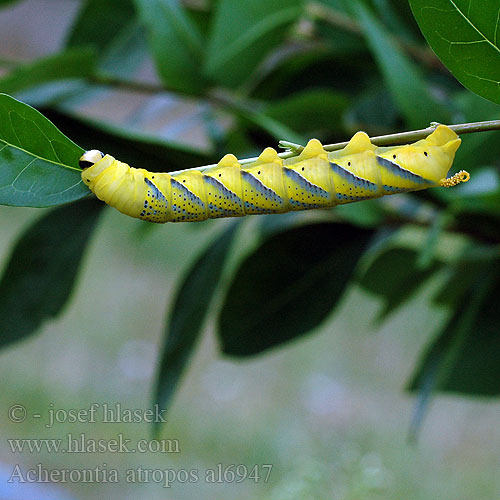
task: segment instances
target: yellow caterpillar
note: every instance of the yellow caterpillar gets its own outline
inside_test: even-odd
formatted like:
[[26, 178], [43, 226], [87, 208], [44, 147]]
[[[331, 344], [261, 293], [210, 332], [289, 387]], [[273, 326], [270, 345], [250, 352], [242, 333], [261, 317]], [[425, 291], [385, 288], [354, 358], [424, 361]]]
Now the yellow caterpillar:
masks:
[[298, 156], [283, 161], [274, 149], [266, 148], [254, 163], [242, 167], [234, 155], [228, 153], [216, 166], [200, 171], [195, 168], [175, 173], [154, 173], [134, 168], [96, 150], [87, 151], [80, 159], [83, 181], [97, 197], [126, 215], [157, 223], [206, 220], [207, 218], [236, 217], [252, 214], [266, 214], [327, 207], [399, 193], [439, 186], [449, 187], [469, 180], [469, 173], [462, 171], [447, 179], [447, 175], [461, 141], [450, 128], [440, 124], [427, 138], [409, 145], [386, 147], [375, 147], [365, 132], [357, 132], [344, 149], [327, 153], [318, 140], [312, 139]]

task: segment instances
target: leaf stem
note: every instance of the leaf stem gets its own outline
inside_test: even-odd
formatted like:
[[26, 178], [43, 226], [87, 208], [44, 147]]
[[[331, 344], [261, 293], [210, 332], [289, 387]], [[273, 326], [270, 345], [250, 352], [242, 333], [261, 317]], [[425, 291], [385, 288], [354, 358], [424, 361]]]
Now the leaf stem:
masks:
[[[431, 133], [436, 129], [437, 123], [433, 123], [428, 127], [424, 129], [373, 137], [369, 140], [375, 145], [380, 146], [404, 144], [426, 138]], [[500, 120], [494, 120], [490, 121], [476, 122], [452, 125], [447, 126], [458, 134], [463, 134], [481, 132], [487, 131], [500, 130]], [[304, 148], [304, 146], [287, 141], [280, 141], [280, 146], [285, 147], [290, 150], [277, 154], [280, 158], [285, 159], [292, 158], [299, 155]], [[329, 152], [339, 150], [345, 147], [349, 141], [326, 145], [325, 144], [324, 149]], [[251, 164], [257, 160], [257, 157], [238, 160], [241, 165]], [[215, 167], [217, 164], [215, 164], [197, 167], [197, 170], [202, 171]], [[173, 175], [183, 172], [190, 169], [185, 169], [169, 173]]]

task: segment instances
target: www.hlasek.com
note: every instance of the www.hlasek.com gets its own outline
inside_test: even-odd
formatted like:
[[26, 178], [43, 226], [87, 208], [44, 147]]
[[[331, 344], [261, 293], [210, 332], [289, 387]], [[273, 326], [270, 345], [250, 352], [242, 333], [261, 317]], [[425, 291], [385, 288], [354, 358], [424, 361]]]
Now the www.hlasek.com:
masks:
[[40, 438], [36, 439], [26, 438], [13, 438], [7, 439], [11, 453], [181, 453], [180, 444], [178, 439], [140, 439], [133, 443], [131, 439], [125, 438], [122, 433], [117, 434], [116, 438], [106, 439], [101, 439], [89, 438], [83, 433], [77, 434], [69, 433], [63, 438]]
[[106, 462], [94, 468], [84, 469], [47, 469], [40, 463], [33, 468], [23, 470], [19, 464], [15, 465], [11, 475], [7, 482], [12, 483], [117, 483], [123, 480], [128, 483], [159, 483], [165, 488], [169, 488], [173, 483], [183, 484], [203, 481], [208, 484], [221, 483], [241, 483], [245, 481], [262, 482], [267, 483], [269, 479], [273, 465], [267, 464], [248, 466], [244, 464], [234, 464], [224, 465], [220, 463], [213, 468], [203, 470], [197, 469], [149, 469], [141, 467], [126, 470], [122, 473], [116, 469], [108, 468]]

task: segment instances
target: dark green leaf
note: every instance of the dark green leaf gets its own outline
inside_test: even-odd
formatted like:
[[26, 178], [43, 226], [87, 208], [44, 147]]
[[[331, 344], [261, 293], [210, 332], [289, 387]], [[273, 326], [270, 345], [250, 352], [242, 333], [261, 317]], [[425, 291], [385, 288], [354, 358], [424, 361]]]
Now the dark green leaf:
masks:
[[[464, 186], [468, 189], [460, 190], [460, 196], [457, 196], [450, 204], [450, 209], [456, 217], [462, 220], [472, 214], [482, 214], [500, 220], [500, 179], [496, 169], [490, 168], [485, 168], [477, 172], [472, 179], [472, 183]], [[500, 242], [500, 233], [498, 239]]]
[[[357, 94], [355, 101], [346, 114], [345, 121], [351, 130], [363, 130], [372, 135], [382, 135], [394, 132], [400, 125], [400, 119], [393, 98], [384, 85], [378, 83]], [[383, 109], [383, 114], [379, 111]]]
[[147, 59], [148, 51], [144, 27], [134, 18], [134, 20], [126, 24], [109, 44], [100, 58], [99, 65], [99, 70], [107, 75], [122, 79], [126, 81], [131, 81], [136, 74], [141, 68], [143, 62]]
[[28, 89], [20, 92], [16, 92], [15, 97], [20, 101], [30, 105], [37, 109], [48, 107], [56, 106], [62, 102], [75, 99], [80, 99], [84, 96], [86, 96], [90, 86], [83, 79], [66, 79], [47, 83], [28, 88]]
[[370, 0], [379, 16], [388, 28], [388, 32], [393, 33], [402, 39], [411, 41], [414, 40], [416, 34], [421, 36], [416, 22], [412, 14], [408, 2], [399, 0]]
[[70, 47], [92, 45], [101, 50], [105, 49], [112, 40], [120, 33], [124, 26], [128, 25], [130, 21], [135, 15], [134, 5], [132, 0], [108, 0], [104, 2], [100, 0], [86, 0], [79, 12], [73, 24], [66, 43]]
[[66, 203], [83, 197], [89, 194], [88, 188], [82, 183], [78, 164], [78, 159], [84, 151], [60, 132], [56, 127], [35, 109], [4, 94], [0, 94], [0, 204], [17, 206], [43, 207]]
[[178, 0], [134, 0], [143, 23], [149, 32], [150, 46], [155, 61], [158, 74], [168, 88], [188, 92], [197, 93], [204, 89], [206, 84], [200, 74], [200, 68], [203, 51], [203, 41], [195, 25], [189, 17], [187, 12], [183, 10]]
[[427, 41], [437, 55], [460, 82], [470, 90], [497, 103], [500, 103], [500, 40], [498, 36], [498, 22], [500, 5], [497, 0], [410, 0], [410, 4], [415, 17]]
[[[341, 92], [346, 95], [360, 86], [359, 66], [355, 71], [351, 65], [351, 58], [339, 60], [328, 46], [321, 45], [301, 47], [294, 51], [287, 52], [281, 57], [274, 59], [272, 64], [266, 64], [261, 72], [255, 75], [255, 80], [250, 80], [255, 86], [253, 93], [254, 97], [269, 101], [276, 99], [281, 99], [285, 96], [292, 95], [297, 92], [319, 87]], [[332, 129], [339, 129], [339, 124], [332, 124]], [[335, 72], [330, 71], [332, 66], [337, 67]], [[366, 62], [363, 67], [367, 67]]]
[[[494, 196], [489, 200], [485, 199], [485, 205], [479, 207], [472, 205], [469, 211], [461, 213], [456, 217], [455, 222], [454, 229], [460, 232], [474, 235], [479, 241], [488, 243], [499, 244], [499, 211], [494, 209], [499, 206], [498, 196]], [[460, 205], [458, 205], [457, 209], [461, 209]], [[465, 204], [461, 207], [467, 208]], [[480, 209], [475, 213], [478, 208]], [[494, 214], [489, 213], [490, 211]]]
[[420, 128], [428, 125], [431, 120], [445, 123], [449, 120], [449, 114], [445, 107], [439, 104], [430, 93], [427, 85], [419, 69], [412, 62], [398, 47], [386, 32], [381, 24], [360, 0], [352, 0], [352, 6], [357, 18], [363, 29], [364, 34], [383, 75], [387, 85], [391, 91], [400, 111], [405, 118], [408, 125], [413, 128]]
[[[114, 96], [119, 95], [116, 91], [116, 80], [122, 80], [124, 85], [134, 81], [134, 77], [142, 67], [148, 56], [148, 48], [145, 37], [145, 30], [134, 17], [130, 22], [126, 23], [113, 39], [103, 48], [99, 52], [99, 57], [94, 71], [99, 74], [100, 81], [110, 81], [109, 88], [115, 87]], [[87, 80], [71, 78], [73, 79], [58, 80], [37, 86], [20, 93], [16, 93], [16, 97], [23, 101], [37, 107], [46, 106], [55, 106], [62, 103], [74, 106], [78, 103], [88, 104], [93, 99], [106, 99], [103, 95], [103, 85], [92, 84]], [[57, 71], [53, 74], [57, 75]], [[90, 74], [86, 76], [94, 76]]]
[[497, 259], [500, 254], [500, 246], [482, 245], [476, 242], [471, 242], [465, 248], [462, 255], [446, 269], [447, 277], [444, 283], [438, 290], [433, 299], [436, 304], [453, 308], [458, 309], [464, 301], [464, 297], [468, 294], [473, 287], [479, 276], [484, 273], [485, 267], [493, 260]]
[[223, 271], [223, 266], [235, 235], [238, 224], [233, 222], [203, 253], [193, 265], [182, 282], [175, 299], [165, 333], [163, 350], [160, 361], [155, 391], [154, 402], [163, 408], [167, 406], [172, 396], [200, 334], [202, 326]]
[[100, 211], [103, 205], [94, 199], [88, 199], [50, 211], [30, 227], [17, 242], [14, 247], [0, 283], [0, 346], [5, 346], [33, 334], [45, 320], [59, 314], [68, 300], [76, 280], [79, 265]]
[[36, 61], [18, 66], [7, 75], [0, 79], [0, 91], [3, 93], [13, 94], [34, 86], [48, 83], [53, 81], [88, 77], [94, 72], [95, 60], [95, 54], [92, 50], [85, 48], [79, 48], [70, 50], [36, 60]]
[[379, 312], [378, 321], [383, 319], [412, 296], [425, 281], [431, 277], [442, 265], [434, 260], [428, 263], [426, 269], [421, 269], [417, 266], [418, 258], [418, 253], [414, 250], [406, 248], [391, 248], [384, 251], [373, 260], [360, 279], [360, 285], [368, 291], [382, 297], [384, 301], [384, 308]]
[[[474, 182], [475, 178], [476, 168], [481, 166], [488, 165], [497, 160], [500, 156], [500, 144], [498, 131], [493, 131], [489, 132], [483, 132], [476, 134], [469, 134], [465, 137], [462, 137], [462, 143], [457, 153], [455, 161], [455, 166], [457, 170], [464, 169], [469, 170], [473, 176], [470, 182]], [[498, 105], [491, 102], [468, 91], [464, 90], [455, 95], [453, 102], [457, 108], [459, 113], [465, 117], [460, 121], [469, 122], [488, 120], [493, 120], [498, 118], [499, 109]], [[451, 190], [436, 190], [445, 195], [449, 195]]]
[[427, 233], [425, 242], [423, 242], [416, 264], [419, 269], [425, 270], [432, 266], [435, 262], [435, 258], [440, 237], [448, 225], [452, 222], [453, 218], [449, 213], [443, 211], [435, 216]]
[[307, 332], [318, 326], [335, 306], [349, 282], [355, 267], [373, 233], [369, 230], [361, 229], [345, 224], [326, 223], [298, 227], [272, 236], [242, 262], [227, 293], [219, 321], [219, 330], [223, 351], [227, 354], [242, 356], [252, 355], [281, 344]]
[[340, 206], [336, 208], [336, 215], [345, 221], [357, 226], [370, 227], [380, 226], [383, 222], [384, 218], [384, 213], [382, 205], [379, 202], [379, 200], [368, 200], [361, 203], [351, 203]]
[[197, 151], [182, 144], [161, 140], [154, 141], [151, 137], [135, 134], [133, 130], [128, 130], [124, 127], [110, 126], [103, 122], [86, 119], [85, 116], [70, 112], [57, 112], [46, 110], [47, 116], [69, 133], [88, 149], [97, 149], [113, 156], [137, 168], [144, 168], [151, 171], [160, 172], [184, 169], [209, 163], [217, 159], [201, 151]]
[[230, 109], [237, 115], [241, 117], [244, 120], [256, 125], [261, 129], [269, 133], [275, 140], [286, 140], [300, 144], [305, 144], [306, 140], [305, 136], [297, 133], [286, 125], [262, 112], [252, 109], [251, 104], [246, 103], [242, 104], [237, 104]]
[[[500, 392], [498, 363], [494, 362], [500, 352], [500, 342], [495, 342], [492, 336], [489, 340], [486, 330], [477, 330], [477, 319], [481, 324], [480, 316], [492, 284], [497, 279], [495, 273], [490, 274], [487, 268], [498, 258], [498, 248], [496, 255], [487, 247], [478, 249], [473, 245], [451, 269], [452, 272], [439, 294], [437, 299], [442, 303], [453, 306], [455, 310], [442, 332], [426, 351], [413, 375], [408, 390], [418, 391], [417, 401], [413, 414], [410, 429], [410, 439], [416, 439], [433, 396], [437, 390], [456, 390], [451, 387], [458, 382], [459, 386], [458, 392], [470, 392], [474, 394], [489, 394], [489, 391]], [[500, 315], [496, 314], [496, 331], [500, 326]], [[487, 329], [491, 327], [490, 318], [486, 318]], [[486, 353], [484, 352], [484, 342], [487, 346]], [[488, 351], [493, 346], [493, 352]]]
[[289, 97], [273, 102], [266, 110], [266, 115], [284, 124], [297, 132], [304, 133], [308, 133], [309, 137], [315, 136], [322, 131], [330, 131], [333, 123], [340, 122], [343, 113], [347, 107], [349, 101], [344, 95], [325, 89], [315, 89], [297, 93]]
[[468, 289], [446, 326], [437, 339], [426, 352], [421, 363], [412, 378], [409, 389], [414, 390], [420, 389], [430, 369], [435, 372], [433, 383], [433, 390], [446, 391], [477, 395], [487, 395], [491, 396], [500, 394], [500, 335], [500, 310], [498, 306], [498, 298], [500, 291], [500, 279], [497, 260], [494, 266], [490, 265], [489, 272], [477, 275], [472, 287]]
[[248, 0], [244, 2], [237, 0], [220, 0], [217, 4], [209, 42], [205, 68], [206, 74], [214, 80], [223, 85], [233, 87], [243, 83], [267, 54], [281, 43], [290, 25], [297, 20], [302, 10], [302, 0], [274, 0], [270, 2], [264, 2], [257, 0]]
[[337, 55], [350, 56], [354, 53], [359, 53], [366, 52], [366, 45], [363, 40], [361, 31], [355, 21], [347, 10], [343, 0], [322, 0], [317, 4], [312, 4], [308, 10], [312, 13], [318, 32], [323, 40], [329, 44]]

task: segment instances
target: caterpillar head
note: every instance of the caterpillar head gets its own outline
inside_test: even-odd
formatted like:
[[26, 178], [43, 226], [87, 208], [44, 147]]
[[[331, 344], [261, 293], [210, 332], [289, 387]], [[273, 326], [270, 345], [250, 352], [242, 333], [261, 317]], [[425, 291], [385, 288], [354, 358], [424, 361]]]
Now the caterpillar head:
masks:
[[105, 155], [100, 151], [96, 149], [87, 151], [80, 157], [79, 161], [79, 165], [82, 170], [92, 167], [96, 163], [102, 159]]
[[404, 168], [438, 185], [441, 179], [445, 178], [454, 160], [455, 154], [461, 142], [460, 138], [449, 128], [443, 125], [439, 125], [436, 130], [425, 139], [416, 142], [412, 144], [394, 148], [390, 152], [389, 159], [394, 161]]

